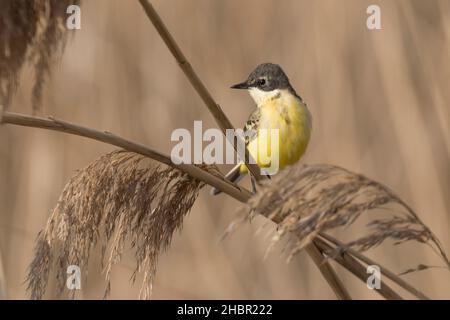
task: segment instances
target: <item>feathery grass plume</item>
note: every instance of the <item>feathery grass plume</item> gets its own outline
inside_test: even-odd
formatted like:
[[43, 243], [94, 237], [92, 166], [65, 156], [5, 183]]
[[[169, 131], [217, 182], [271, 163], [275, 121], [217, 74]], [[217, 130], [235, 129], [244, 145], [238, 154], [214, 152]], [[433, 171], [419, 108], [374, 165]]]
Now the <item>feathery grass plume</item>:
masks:
[[67, 32], [65, 21], [68, 16], [66, 12], [68, 6], [74, 4], [79, 6], [80, 0], [37, 0], [33, 1], [23, 0], [1, 0], [0, 5], [0, 103], [8, 108], [11, 103], [13, 93], [18, 86], [20, 69], [27, 60], [34, 65], [35, 77], [32, 95], [33, 113], [39, 109], [42, 98], [42, 90], [54, 59], [60, 56], [65, 45]]
[[[66, 185], [44, 229], [39, 235], [37, 240], [34, 259], [31, 263], [26, 281], [32, 299], [40, 299], [44, 295], [51, 271], [55, 269], [59, 295], [65, 289], [66, 268], [70, 265], [78, 265], [82, 270], [86, 270], [90, 254], [96, 244], [102, 245], [102, 260], [105, 266], [106, 282], [105, 298], [109, 293], [111, 269], [121, 258], [125, 243], [128, 239], [135, 251], [136, 267], [132, 277], [133, 282], [138, 271], [145, 275], [139, 297], [145, 299], [150, 298], [152, 282], [154, 278], [159, 253], [169, 246], [174, 231], [181, 228], [183, 219], [193, 205], [203, 184], [176, 169], [151, 165], [151, 160], [138, 154], [120, 150], [104, 155], [85, 168], [76, 173]], [[220, 175], [218, 169], [213, 166], [201, 166], [213, 174]]]
[[368, 224], [368, 230], [366, 235], [347, 243], [345, 248], [353, 248], [357, 250], [364, 251], [377, 246], [389, 238], [397, 244], [412, 240], [429, 245], [436, 250], [449, 268], [450, 263], [439, 241], [427, 226], [420, 220], [415, 212], [403, 201], [385, 186], [364, 176], [336, 166], [322, 164], [316, 165], [309, 165], [297, 164], [282, 171], [269, 182], [265, 182], [258, 192], [248, 201], [248, 207], [251, 212], [262, 214], [278, 224], [277, 233], [273, 240], [277, 241], [288, 232], [296, 233], [296, 242], [290, 252], [289, 258], [296, 254], [321, 233], [334, 228], [347, 226], [353, 223], [362, 215], [373, 209], [393, 206], [389, 212], [390, 216], [386, 218], [374, 219]]

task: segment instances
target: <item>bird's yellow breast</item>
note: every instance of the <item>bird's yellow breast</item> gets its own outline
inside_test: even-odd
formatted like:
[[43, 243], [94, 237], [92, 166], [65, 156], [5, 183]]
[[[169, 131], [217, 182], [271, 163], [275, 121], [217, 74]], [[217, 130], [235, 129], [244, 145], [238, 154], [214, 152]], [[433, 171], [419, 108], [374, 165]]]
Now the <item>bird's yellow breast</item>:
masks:
[[[250, 153], [260, 167], [269, 167], [273, 157], [278, 157], [279, 169], [297, 162], [305, 152], [310, 139], [312, 127], [311, 115], [306, 105], [297, 97], [287, 90], [277, 90], [274, 94], [266, 98], [254, 99], [258, 102], [258, 107], [260, 110], [260, 119], [256, 138], [249, 142], [248, 147]], [[269, 129], [278, 129], [278, 148], [271, 147], [277, 145], [271, 141], [271, 134]], [[248, 169], [243, 164], [240, 169], [241, 173], [245, 173]]]

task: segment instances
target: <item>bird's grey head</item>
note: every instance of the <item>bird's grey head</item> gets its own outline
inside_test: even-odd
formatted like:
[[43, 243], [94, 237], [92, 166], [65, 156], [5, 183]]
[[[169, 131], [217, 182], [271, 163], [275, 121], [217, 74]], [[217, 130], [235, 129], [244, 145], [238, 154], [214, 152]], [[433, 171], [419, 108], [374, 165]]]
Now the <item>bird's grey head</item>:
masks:
[[263, 63], [256, 67], [256, 68], [249, 76], [244, 82], [235, 85], [230, 88], [237, 89], [251, 89], [253, 88], [268, 92], [278, 89], [289, 89], [290, 87], [289, 79], [279, 65], [271, 63]]

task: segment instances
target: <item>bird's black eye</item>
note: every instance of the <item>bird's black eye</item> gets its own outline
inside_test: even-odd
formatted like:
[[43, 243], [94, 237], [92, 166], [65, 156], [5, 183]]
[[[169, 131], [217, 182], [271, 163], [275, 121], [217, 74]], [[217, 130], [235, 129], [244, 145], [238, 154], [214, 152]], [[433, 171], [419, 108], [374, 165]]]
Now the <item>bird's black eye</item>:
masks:
[[266, 80], [265, 78], [261, 78], [257, 80], [258, 87], [259, 86], [264, 86], [266, 84]]

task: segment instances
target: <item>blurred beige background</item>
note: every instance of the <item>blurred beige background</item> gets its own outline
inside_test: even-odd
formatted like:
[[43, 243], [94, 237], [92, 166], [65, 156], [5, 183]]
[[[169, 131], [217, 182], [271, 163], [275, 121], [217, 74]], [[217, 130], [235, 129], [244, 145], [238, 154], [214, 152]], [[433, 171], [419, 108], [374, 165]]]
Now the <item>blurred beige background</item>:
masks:
[[[236, 127], [241, 127], [254, 106], [247, 93], [230, 90], [228, 86], [244, 79], [255, 66], [262, 62], [278, 62], [287, 73], [293, 85], [308, 104], [313, 115], [314, 129], [311, 144], [303, 161], [307, 163], [331, 163], [362, 173], [391, 187], [418, 212], [423, 221], [435, 232], [446, 250], [450, 253], [450, 89], [450, 2], [445, 0], [383, 1], [348, 0], [338, 1], [265, 0], [227, 1], [193, 0], [152, 1], [193, 66]], [[204, 128], [216, 126], [212, 118], [146, 17], [137, 1], [125, 0], [89, 0], [82, 3], [82, 29], [75, 31], [60, 64], [54, 67], [52, 79], [46, 87], [43, 112], [87, 126], [110, 131], [168, 153], [171, 149], [170, 134], [174, 128], [192, 128], [194, 120], [204, 120]], [[223, 195], [214, 199], [204, 190], [185, 222], [182, 232], [175, 235], [171, 249], [161, 256], [154, 289], [154, 298], [218, 299], [335, 299], [334, 295], [304, 253], [287, 264], [280, 246], [263, 259], [270, 240], [270, 226], [256, 234], [260, 221], [244, 227], [222, 242], [218, 239], [241, 204]], [[42, 228], [65, 183], [73, 173], [113, 147], [85, 139], [36, 129], [5, 126], [0, 128], [0, 245], [8, 297], [14, 299], [27, 298], [23, 283], [37, 233]], [[398, 273], [420, 263], [443, 265], [430, 249], [422, 245], [404, 245], [393, 248], [388, 244], [368, 254]], [[433, 298], [450, 298], [450, 273], [444, 269], [431, 269], [404, 277]], [[134, 267], [133, 255], [128, 253], [113, 273], [111, 298], [136, 299], [141, 285], [128, 282]], [[95, 256], [91, 262], [87, 284], [83, 286], [79, 298], [102, 298], [105, 285]], [[31, 69], [25, 69], [11, 110], [26, 113], [30, 111]], [[344, 270], [337, 268], [354, 297], [368, 299], [379, 297]], [[366, 9], [371, 3], [381, 6], [382, 30], [369, 31], [366, 27]], [[342, 230], [339, 235], [351, 236], [355, 230]], [[49, 286], [48, 298], [55, 297], [54, 287]]]

